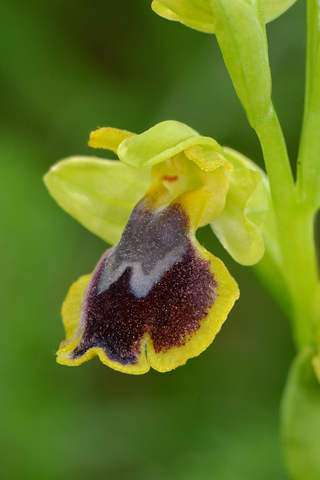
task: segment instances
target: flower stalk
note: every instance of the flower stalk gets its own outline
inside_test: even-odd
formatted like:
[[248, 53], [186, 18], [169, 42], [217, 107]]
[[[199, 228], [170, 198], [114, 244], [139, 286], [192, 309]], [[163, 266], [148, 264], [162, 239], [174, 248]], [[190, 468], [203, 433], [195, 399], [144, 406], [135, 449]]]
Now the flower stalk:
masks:
[[269, 180], [274, 212], [277, 228], [277, 239], [281, 253], [282, 271], [290, 293], [291, 303], [291, 317], [295, 342], [299, 349], [309, 344], [312, 338], [312, 326], [310, 321], [311, 315], [312, 301], [318, 278], [314, 236], [314, 213], [310, 205], [300, 202], [297, 196], [284, 138], [278, 119], [274, 110], [270, 120], [256, 129], [262, 148]]
[[307, 202], [313, 206], [315, 211], [320, 207], [320, 137], [319, 133], [320, 117], [320, 14], [320, 5], [319, 0], [307, 0], [307, 40], [306, 63], [306, 78], [305, 101], [303, 122], [297, 166], [297, 191], [299, 200]]

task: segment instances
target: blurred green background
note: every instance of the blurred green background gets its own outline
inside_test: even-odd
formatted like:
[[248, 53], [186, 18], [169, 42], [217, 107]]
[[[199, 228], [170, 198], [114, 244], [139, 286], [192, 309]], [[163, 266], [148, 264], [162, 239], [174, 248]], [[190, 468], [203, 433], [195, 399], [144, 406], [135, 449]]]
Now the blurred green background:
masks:
[[[0, 479], [141, 480], [210, 480], [283, 480], [287, 478], [282, 465], [278, 413], [282, 389], [294, 351], [287, 321], [261, 286], [251, 270], [234, 263], [207, 228], [199, 231], [199, 240], [223, 260], [240, 285], [241, 297], [212, 346], [198, 358], [167, 374], [152, 372], [142, 376], [128, 376], [108, 369], [95, 359], [77, 368], [62, 367], [55, 363], [55, 352], [64, 336], [60, 315], [61, 304], [71, 283], [81, 275], [91, 271], [106, 248], [104, 243], [85, 230], [58, 207], [45, 190], [41, 177], [56, 160], [73, 154], [96, 155], [86, 144], [91, 130], [107, 125], [139, 132], [162, 120], [173, 119], [185, 122], [205, 135], [213, 136], [222, 144], [238, 149], [261, 164], [260, 147], [231, 86], [214, 36], [202, 34], [156, 16], [150, 9], [150, 1], [132, 0], [65, 0], [28, 0], [5, 0], [0, 3], [1, 89], [0, 175], [1, 221], [1, 306]], [[291, 157], [296, 157], [303, 102], [304, 74], [304, 2], [298, 1], [291, 10], [267, 27], [274, 84], [273, 97], [286, 134]]]

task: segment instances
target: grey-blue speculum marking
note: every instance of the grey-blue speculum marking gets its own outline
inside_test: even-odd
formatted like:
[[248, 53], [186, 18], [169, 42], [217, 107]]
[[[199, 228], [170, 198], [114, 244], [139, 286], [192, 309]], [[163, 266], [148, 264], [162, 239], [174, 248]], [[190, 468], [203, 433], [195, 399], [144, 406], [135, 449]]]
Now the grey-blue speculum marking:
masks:
[[151, 210], [143, 200], [134, 209], [118, 244], [104, 255], [96, 267], [86, 293], [80, 325], [82, 337], [78, 345], [71, 354], [71, 358], [82, 356], [88, 349], [96, 347], [102, 348], [110, 359], [123, 364], [135, 364], [143, 347], [143, 338], [146, 333], [150, 335], [156, 352], [165, 351], [171, 348], [183, 345], [200, 327], [200, 321], [204, 319], [215, 300], [217, 284], [215, 280], [208, 261], [200, 257], [189, 237], [189, 220], [183, 208], [176, 203], [161, 210]]
[[144, 202], [140, 202], [132, 213], [131, 217], [125, 228], [120, 241], [112, 250], [106, 259], [97, 287], [97, 293], [99, 294], [107, 290], [123, 273], [127, 269], [131, 269], [130, 284], [131, 292], [138, 298], [146, 297], [156, 283], [160, 281], [164, 273], [181, 260], [186, 250], [186, 238], [185, 231], [186, 227], [183, 223], [177, 210], [167, 208], [159, 212], [145, 208]]

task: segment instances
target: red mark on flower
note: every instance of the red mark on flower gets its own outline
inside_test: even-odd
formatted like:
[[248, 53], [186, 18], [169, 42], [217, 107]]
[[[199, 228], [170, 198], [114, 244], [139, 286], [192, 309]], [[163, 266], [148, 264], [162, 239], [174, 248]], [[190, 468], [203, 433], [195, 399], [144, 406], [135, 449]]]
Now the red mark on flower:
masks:
[[173, 176], [165, 175], [162, 177], [163, 182], [164, 181], [173, 182], [178, 180], [178, 175]]

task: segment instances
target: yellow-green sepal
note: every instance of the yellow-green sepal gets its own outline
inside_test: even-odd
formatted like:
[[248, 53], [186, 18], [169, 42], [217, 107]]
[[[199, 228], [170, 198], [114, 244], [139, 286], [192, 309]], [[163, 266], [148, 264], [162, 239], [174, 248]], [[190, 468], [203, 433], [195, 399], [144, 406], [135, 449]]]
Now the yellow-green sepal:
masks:
[[[215, 33], [214, 14], [211, 5], [215, 0], [153, 0], [152, 5], [151, 6], [155, 13], [169, 20], [177, 21], [189, 27], [205, 33]], [[296, 0], [264, 0], [264, 18], [266, 23], [276, 18], [285, 12], [290, 7], [294, 4]]]
[[255, 164], [236, 152], [230, 149], [224, 148], [224, 155], [234, 166], [234, 172], [228, 173], [229, 183], [229, 189], [226, 198], [225, 206], [221, 214], [211, 222], [211, 226], [214, 232], [222, 244], [233, 258], [239, 263], [245, 265], [252, 265], [258, 262], [262, 257], [264, 253], [264, 243], [262, 235], [262, 227], [268, 211], [269, 206], [267, 192], [264, 183], [263, 175], [258, 167], [254, 168]]
[[[157, 124], [141, 134], [126, 138], [119, 146], [117, 152], [121, 161], [127, 165], [138, 168], [145, 167], [152, 167], [171, 158], [189, 148], [195, 145], [200, 145], [207, 150], [217, 152], [222, 154], [222, 150], [219, 144], [212, 138], [201, 136], [192, 128], [180, 122], [169, 120]], [[200, 167], [205, 169], [204, 165]]]
[[118, 242], [132, 210], [148, 189], [151, 181], [151, 169], [147, 168], [139, 170], [130, 168], [118, 161], [104, 160], [93, 157], [70, 157], [55, 164], [45, 176], [44, 181], [51, 195], [61, 207], [90, 231], [111, 244]]
[[209, 0], [153, 0], [151, 7], [155, 13], [169, 20], [177, 21], [189, 27], [205, 33], [214, 33], [214, 21], [211, 6]]
[[270, 189], [269, 181], [266, 173], [251, 160], [233, 149], [223, 147], [223, 151], [225, 158], [229, 160], [233, 165], [235, 170], [243, 168], [256, 171], [261, 174], [264, 190], [268, 203], [268, 210], [265, 216], [262, 208], [261, 214], [264, 219], [263, 226], [261, 231], [264, 244], [264, 254], [260, 261], [254, 264], [254, 269], [261, 281], [277, 300], [284, 312], [289, 315], [291, 308], [291, 301], [287, 286], [283, 276], [281, 256], [277, 235], [277, 229]]
[[297, 0], [264, 0], [264, 12], [265, 22], [267, 23], [277, 18], [288, 10], [296, 1]]

